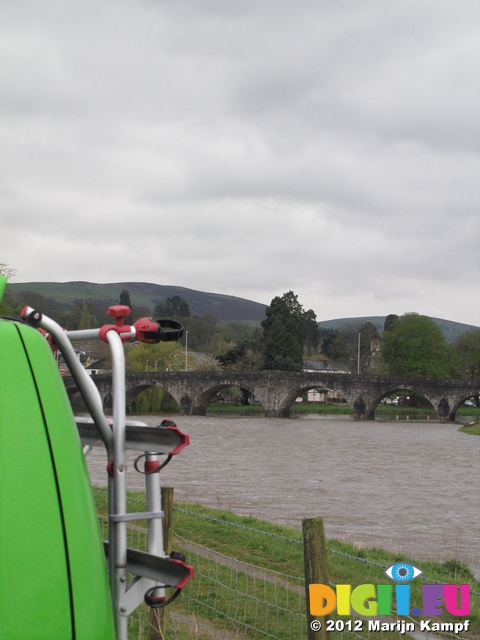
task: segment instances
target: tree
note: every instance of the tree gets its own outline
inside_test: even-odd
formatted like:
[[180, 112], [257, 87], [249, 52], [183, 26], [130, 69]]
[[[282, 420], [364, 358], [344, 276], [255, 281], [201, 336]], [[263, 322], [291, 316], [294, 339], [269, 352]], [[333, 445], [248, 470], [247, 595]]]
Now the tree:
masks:
[[303, 366], [303, 347], [306, 337], [306, 327], [303, 309], [296, 295], [290, 290], [281, 297], [275, 297], [265, 311], [266, 319], [261, 323], [263, 328], [264, 369], [292, 371], [301, 371]]
[[[380, 340], [378, 330], [370, 321], [360, 326], [351, 324], [344, 326], [334, 337], [325, 339], [322, 348], [323, 352], [329, 357], [334, 360], [338, 360], [350, 363], [351, 369], [355, 373], [359, 371], [364, 374], [371, 369], [376, 353], [378, 352]], [[358, 365], [358, 349], [360, 341], [360, 368]]]
[[15, 276], [17, 272], [17, 270], [13, 268], [9, 267], [10, 266], [6, 263], [0, 263], [0, 275], [2, 275], [6, 276], [7, 280], [8, 280]]
[[196, 351], [211, 352], [212, 341], [215, 330], [215, 324], [211, 322], [208, 318], [193, 317], [180, 320], [184, 328], [184, 332], [181, 344], [185, 345], [187, 338], [187, 330], [188, 332], [188, 348]]
[[90, 329], [90, 315], [87, 303], [85, 300], [83, 303], [82, 309], [79, 326], [79, 329]]
[[4, 288], [0, 285], [0, 315], [9, 316], [14, 315], [16, 308], [15, 298], [10, 291], [8, 284], [8, 280], [16, 275], [16, 270], [11, 268], [5, 263], [0, 263], [0, 275], [6, 276], [7, 282]]
[[[128, 290], [122, 290], [121, 295], [120, 293], [119, 303], [120, 305], [124, 305], [128, 306], [132, 311], [132, 306], [130, 298], [130, 295]], [[125, 324], [131, 324], [132, 322], [132, 314], [127, 315], [124, 319]]]
[[143, 305], [135, 305], [134, 310], [132, 310], [132, 322], [133, 322], [141, 318], [148, 317], [152, 316], [152, 311], [150, 307]]
[[222, 368], [218, 360], [213, 356], [209, 354], [199, 353], [189, 358], [188, 367], [188, 371], [216, 371], [218, 372], [222, 370]]
[[450, 351], [443, 332], [431, 318], [414, 313], [407, 313], [396, 320], [390, 331], [384, 332], [381, 348], [382, 358], [390, 374], [443, 378], [450, 377], [453, 370], [453, 364]]
[[398, 315], [394, 314], [389, 314], [386, 318], [384, 322], [384, 331], [388, 331], [392, 330], [394, 323], [398, 318]]
[[[377, 328], [370, 322], [366, 322], [359, 328], [360, 354], [360, 365], [359, 370], [363, 373], [367, 372], [372, 366], [379, 348], [380, 338]], [[354, 359], [357, 365], [357, 371], [358, 369], [358, 348], [357, 351], [357, 355]]]
[[464, 376], [471, 379], [476, 379], [480, 378], [480, 329], [467, 331], [456, 340], [454, 347], [458, 357], [460, 371], [460, 375]]
[[[135, 346], [132, 345], [126, 352], [126, 371], [129, 373], [151, 371], [164, 371], [169, 370], [169, 366], [173, 365], [176, 351], [178, 351], [178, 345], [174, 342], [160, 342], [156, 344], [149, 344], [141, 343]], [[183, 361], [182, 368], [184, 367], [184, 359]]]
[[225, 354], [217, 355], [216, 358], [224, 368], [240, 371], [257, 371], [262, 369], [263, 361], [263, 351], [261, 342], [247, 338], [244, 338], [235, 346], [228, 350]]
[[172, 297], [167, 297], [165, 301], [156, 305], [154, 313], [156, 317], [167, 317], [175, 319], [176, 318], [183, 318], [191, 316], [188, 304], [184, 299], [177, 295]]
[[351, 362], [352, 371], [357, 369], [354, 361], [358, 340], [358, 327], [351, 325], [346, 325], [340, 330], [330, 336], [325, 337], [322, 344], [322, 352], [329, 358], [335, 361], [340, 361]]
[[331, 329], [319, 328], [319, 335], [321, 342], [320, 350], [323, 355], [328, 358], [333, 358], [331, 351], [331, 348], [337, 335], [338, 335], [338, 331]]
[[13, 294], [20, 309], [27, 305], [37, 310], [55, 320], [58, 321], [58, 317], [61, 311], [61, 305], [56, 302], [54, 298], [45, 296], [37, 292], [29, 290], [24, 291], [19, 291]]
[[310, 355], [312, 347], [315, 351], [319, 344], [320, 340], [320, 336], [317, 319], [316, 315], [312, 309], [310, 309], [304, 313], [304, 317], [306, 336], [306, 345], [307, 354]]

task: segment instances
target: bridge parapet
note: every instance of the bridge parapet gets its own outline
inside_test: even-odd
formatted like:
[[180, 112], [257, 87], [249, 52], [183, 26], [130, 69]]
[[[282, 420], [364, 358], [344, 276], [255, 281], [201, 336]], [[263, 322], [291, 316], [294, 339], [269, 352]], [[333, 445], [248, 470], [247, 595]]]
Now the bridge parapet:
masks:
[[[172, 395], [184, 414], [204, 415], [211, 399], [223, 389], [233, 386], [248, 390], [257, 397], [267, 416], [286, 417], [290, 416], [290, 408], [298, 396], [311, 389], [331, 389], [344, 398], [352, 408], [354, 420], [374, 420], [376, 406], [387, 396], [401, 390], [409, 390], [425, 397], [434, 407], [440, 420], [454, 420], [456, 411], [464, 399], [480, 394], [480, 380], [465, 380], [386, 376], [379, 376], [326, 373], [304, 373], [273, 371], [253, 372], [226, 372], [150, 372], [127, 374], [126, 379], [127, 403], [131, 403], [135, 396], [143, 390], [153, 386], [162, 387]], [[99, 390], [103, 401], [107, 406], [111, 391], [111, 377], [107, 375], [91, 376]], [[64, 381], [70, 396], [74, 390], [67, 376]]]

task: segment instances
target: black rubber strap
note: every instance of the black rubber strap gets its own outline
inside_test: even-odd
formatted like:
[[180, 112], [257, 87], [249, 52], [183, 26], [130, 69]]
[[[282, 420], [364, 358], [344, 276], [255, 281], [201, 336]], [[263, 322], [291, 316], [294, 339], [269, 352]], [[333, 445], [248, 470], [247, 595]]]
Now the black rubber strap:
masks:
[[[160, 341], [176, 341], [183, 336], [183, 327], [180, 323], [173, 320], [164, 319], [162, 320], [156, 320], [160, 328], [159, 334], [160, 336]], [[165, 332], [164, 329], [168, 329]]]
[[[134, 463], [134, 467], [136, 471], [144, 475], [150, 475], [158, 472], [162, 469], [169, 463], [172, 458], [172, 454], [166, 454], [167, 456], [166, 460], [156, 468], [150, 471], [143, 471], [138, 468], [138, 463], [141, 459], [146, 457], [146, 453], [140, 455], [135, 459]], [[164, 454], [153, 454], [156, 455], [166, 455]]]
[[177, 598], [181, 591], [181, 589], [177, 589], [167, 600], [165, 597], [154, 597], [153, 595], [156, 590], [161, 587], [155, 586], [146, 591], [144, 595], [144, 600], [147, 605], [152, 608], [161, 608], [166, 606], [172, 602]]

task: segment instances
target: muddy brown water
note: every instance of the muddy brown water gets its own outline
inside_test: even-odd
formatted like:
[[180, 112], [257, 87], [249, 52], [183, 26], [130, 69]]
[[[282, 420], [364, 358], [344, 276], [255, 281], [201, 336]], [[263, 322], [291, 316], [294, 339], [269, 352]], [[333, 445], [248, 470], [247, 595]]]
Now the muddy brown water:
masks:
[[[466, 563], [480, 579], [480, 438], [458, 432], [459, 425], [430, 422], [355, 422], [350, 418], [327, 418], [312, 416], [292, 419], [173, 416], [178, 428], [190, 436], [190, 444], [161, 471], [162, 484], [175, 487], [175, 501], [188, 501], [250, 515], [300, 528], [303, 517], [323, 516], [327, 536], [369, 547], [379, 547], [407, 554], [416, 559], [436, 558], [443, 560], [454, 558]], [[87, 458], [92, 484], [106, 486], [104, 449], [94, 448]], [[133, 465], [134, 453], [128, 453], [127, 485], [130, 490], [144, 490], [144, 477], [134, 471]], [[135, 417], [152, 425], [159, 424], [162, 417]]]

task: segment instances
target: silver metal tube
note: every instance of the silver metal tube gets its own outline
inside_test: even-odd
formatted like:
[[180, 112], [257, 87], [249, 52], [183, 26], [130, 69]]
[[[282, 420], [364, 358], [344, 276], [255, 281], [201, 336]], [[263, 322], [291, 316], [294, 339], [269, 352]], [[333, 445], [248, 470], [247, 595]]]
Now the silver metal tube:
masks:
[[[68, 331], [66, 332], [68, 337], [71, 342], [79, 342], [84, 341], [95, 340], [99, 339], [100, 329], [96, 328], [97, 329], [89, 329]], [[136, 330], [134, 326], [131, 326], [129, 331], [124, 333], [119, 333], [125, 340], [125, 336], [128, 336], [128, 340], [134, 340], [136, 336]]]
[[[147, 511], [152, 512], [162, 512], [162, 506], [161, 497], [160, 472], [145, 475], [146, 487]], [[148, 519], [148, 550], [150, 554], [163, 557], [165, 555], [163, 535], [163, 523], [162, 518]], [[145, 460], [148, 462], [158, 462], [160, 456], [146, 452]], [[165, 597], [165, 589], [162, 589], [157, 592], [160, 597]]]
[[[65, 331], [54, 321], [45, 315], [41, 315], [41, 318], [37, 324], [51, 335], [55, 343], [59, 348], [84, 400], [105, 444], [110, 460], [113, 452], [113, 435], [110, 427], [104, 414], [101, 398], [95, 385], [77, 358], [75, 352]], [[31, 316], [37, 312], [29, 306], [24, 314], [24, 317], [28, 320]]]
[[[127, 512], [126, 489], [126, 406], [125, 383], [125, 358], [123, 344], [119, 335], [112, 330], [107, 332], [106, 337], [111, 350], [112, 358], [113, 408], [113, 453], [114, 515], [124, 516]], [[127, 525], [125, 521], [118, 521], [113, 523], [114, 541], [114, 582], [115, 620], [117, 640], [127, 640], [127, 617], [120, 609], [120, 599], [126, 591], [127, 583], [126, 567], [127, 563]]]
[[[117, 628], [119, 624], [116, 619], [120, 617], [118, 607], [118, 596], [116, 586], [115, 563], [115, 544], [114, 525], [110, 518], [108, 521], [108, 534], [109, 550], [110, 550], [108, 558], [109, 572], [109, 581], [112, 606], [112, 610], [114, 614], [115, 627]], [[109, 515], [115, 513], [114, 487], [115, 487], [113, 475], [108, 474], [108, 511]]]
[[91, 340], [95, 340], [99, 339], [99, 335], [100, 329], [96, 329], [76, 330], [71, 331], [67, 331], [67, 336], [71, 342], [86, 341]]

